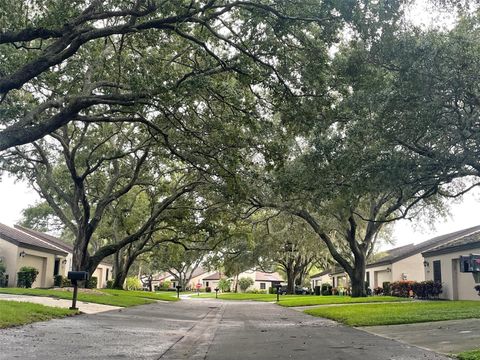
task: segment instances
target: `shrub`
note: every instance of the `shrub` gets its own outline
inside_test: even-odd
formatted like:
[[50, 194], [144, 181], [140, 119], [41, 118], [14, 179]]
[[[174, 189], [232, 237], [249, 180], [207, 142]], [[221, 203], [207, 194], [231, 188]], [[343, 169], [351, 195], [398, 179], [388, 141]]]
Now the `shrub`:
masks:
[[383, 295], [384, 291], [382, 287], [377, 287], [373, 289], [373, 294], [378, 296], [379, 295]]
[[332, 285], [331, 285], [327, 283], [323, 283], [321, 286], [321, 295], [326, 295], [324, 296], [332, 295], [332, 289], [333, 291]]
[[62, 285], [60, 286], [64, 287], [68, 287], [72, 286], [71, 282], [72, 281], [67, 278], [63, 278], [62, 281]]
[[265, 294], [267, 293], [266, 290], [253, 289], [251, 290], [246, 291], [246, 293], [253, 294]]
[[276, 294], [276, 288], [274, 287], [269, 287], [268, 289], [268, 293], [271, 294]]
[[230, 290], [231, 285], [231, 281], [227, 279], [220, 279], [218, 283], [218, 287], [222, 292], [226, 292]]
[[112, 280], [107, 280], [106, 284], [106, 288], [109, 289], [113, 289], [113, 287], [114, 281]]
[[438, 298], [438, 297], [442, 292], [442, 285], [440, 282], [428, 281], [421, 282], [416, 282], [412, 284], [412, 289], [416, 297], [422, 299]]
[[89, 289], [93, 289], [97, 288], [98, 280], [98, 278], [93, 276], [92, 275], [85, 283], [85, 287]]
[[7, 286], [6, 281], [7, 283], [7, 276], [5, 275], [6, 271], [6, 267], [4, 263], [0, 260], [0, 287], [2, 287]]
[[391, 283], [387, 281], [388, 282], [383, 282], [382, 286], [383, 288], [383, 294], [387, 296], [390, 295], [391, 295]]
[[54, 286], [57, 287], [62, 287], [63, 283], [63, 276], [61, 275], [55, 275], [54, 278]]
[[409, 297], [413, 296], [413, 293], [412, 286], [414, 282], [412, 281], [399, 281], [391, 283], [390, 287], [392, 296], [403, 297]]
[[32, 285], [35, 281], [39, 272], [36, 268], [30, 267], [22, 267], [18, 273], [17, 274], [17, 286], [23, 288], [31, 288]]
[[165, 290], [171, 288], [171, 282], [170, 280], [166, 280], [161, 283], [160, 284], [160, 289]]
[[210, 293], [212, 291], [211, 287], [207, 286], [206, 288], [205, 286], [205, 291], [206, 293]]
[[246, 277], [242, 278], [240, 278], [238, 284], [241, 290], [244, 292], [251, 286], [255, 283], [254, 282], [253, 279]]
[[143, 288], [141, 281], [137, 277], [131, 276], [133, 277], [127, 277], [125, 283], [125, 289], [128, 290], [142, 290]]
[[480, 285], [476, 285], [474, 288], [478, 293], [479, 297], [480, 295]]

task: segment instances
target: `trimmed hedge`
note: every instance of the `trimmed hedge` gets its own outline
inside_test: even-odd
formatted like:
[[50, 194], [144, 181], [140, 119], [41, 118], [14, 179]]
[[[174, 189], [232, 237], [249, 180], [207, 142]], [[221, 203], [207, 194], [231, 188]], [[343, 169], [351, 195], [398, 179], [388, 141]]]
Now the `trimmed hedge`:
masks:
[[86, 288], [91, 289], [96, 289], [97, 287], [98, 281], [97, 277], [92, 276], [86, 281], [85, 286]]
[[19, 272], [17, 274], [17, 287], [24, 288], [31, 288], [36, 279], [39, 272], [36, 268], [32, 267], [21, 267]]
[[437, 298], [442, 292], [442, 284], [438, 282], [430, 281], [417, 282], [413, 281], [399, 281], [391, 283], [391, 295], [399, 297], [416, 297], [420, 299], [428, 299]]

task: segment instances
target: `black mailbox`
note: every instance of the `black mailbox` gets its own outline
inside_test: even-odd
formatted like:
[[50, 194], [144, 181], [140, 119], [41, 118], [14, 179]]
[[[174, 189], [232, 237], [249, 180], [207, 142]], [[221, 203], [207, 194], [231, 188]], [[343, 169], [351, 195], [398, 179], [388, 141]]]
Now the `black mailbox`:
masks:
[[76, 281], [88, 280], [88, 272], [82, 271], [69, 271], [67, 276], [69, 280]]

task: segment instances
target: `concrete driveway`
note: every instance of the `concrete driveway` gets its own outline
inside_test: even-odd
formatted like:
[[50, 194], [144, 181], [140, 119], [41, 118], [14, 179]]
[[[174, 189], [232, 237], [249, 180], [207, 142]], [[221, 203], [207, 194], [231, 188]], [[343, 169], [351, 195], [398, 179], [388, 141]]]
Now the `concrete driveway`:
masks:
[[449, 359], [442, 355], [352, 328], [346, 327], [331, 321], [312, 317], [296, 311], [267, 303], [255, 302], [230, 302], [211, 299], [199, 299], [168, 303], [158, 303], [91, 315], [84, 315], [38, 323], [16, 328], [0, 330], [0, 359], [125, 359], [165, 359], [250, 360], [307, 359], [338, 360], [342, 359], [381, 360]]
[[413, 324], [385, 326], [378, 326], [361, 328], [368, 332], [414, 345], [447, 354], [458, 353], [463, 351], [476, 349], [480, 348], [480, 319], [467, 319], [463, 320], [455, 320]]

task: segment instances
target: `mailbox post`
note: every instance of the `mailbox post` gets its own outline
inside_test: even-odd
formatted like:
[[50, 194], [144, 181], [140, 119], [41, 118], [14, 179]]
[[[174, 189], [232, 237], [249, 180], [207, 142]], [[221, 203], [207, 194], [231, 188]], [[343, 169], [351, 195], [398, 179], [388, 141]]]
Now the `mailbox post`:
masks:
[[69, 310], [79, 310], [76, 306], [77, 297], [78, 293], [78, 281], [84, 281], [88, 280], [88, 272], [82, 271], [69, 271], [67, 276], [70, 281], [71, 279], [71, 282], [74, 288], [73, 296], [72, 301], [72, 305]]
[[281, 289], [281, 284], [279, 284], [275, 285], [276, 288], [277, 302], [279, 302], [279, 297]]
[[219, 288], [218, 287], [214, 289], [216, 293], [216, 300], [218, 298], [218, 294]]
[[177, 292], [177, 298], [179, 298], [180, 291], [182, 287], [179, 285], [176, 286]]

